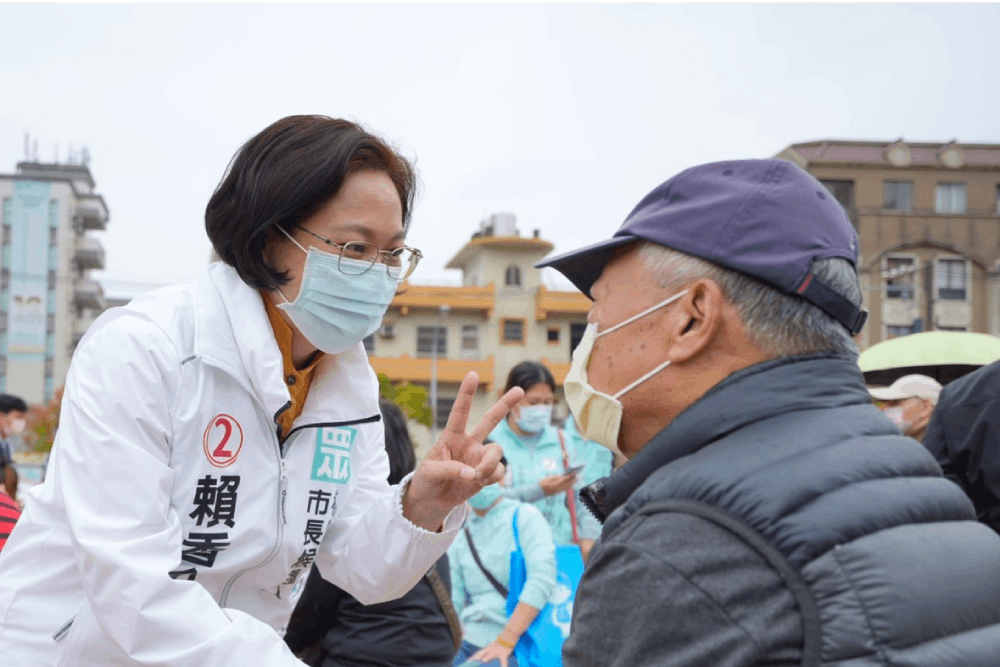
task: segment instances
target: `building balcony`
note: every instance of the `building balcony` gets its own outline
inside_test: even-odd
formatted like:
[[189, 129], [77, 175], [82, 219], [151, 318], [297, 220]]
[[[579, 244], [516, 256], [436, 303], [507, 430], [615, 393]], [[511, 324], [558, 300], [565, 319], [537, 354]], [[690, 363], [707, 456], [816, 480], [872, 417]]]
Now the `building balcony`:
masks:
[[545, 358], [541, 358], [540, 363], [551, 371], [556, 382], [559, 386], [563, 385], [565, 379], [571, 367], [571, 362], [553, 362]]
[[102, 231], [106, 229], [108, 218], [107, 210], [103, 203], [103, 200], [99, 198], [89, 198], [77, 206], [74, 216], [74, 221], [84, 230], [91, 230]]
[[76, 347], [96, 318], [96, 317], [83, 316], [85, 317], [75, 318], [73, 322], [72, 336], [71, 338], [73, 347]]
[[88, 236], [81, 237], [81, 239], [74, 254], [74, 259], [78, 267], [82, 269], [103, 269], [105, 266], [105, 251], [102, 245], [98, 239]]
[[[378, 373], [383, 373], [390, 379], [421, 383], [431, 383], [432, 358], [414, 358], [404, 354], [399, 357], [388, 357], [370, 356], [369, 360], [373, 369]], [[460, 383], [469, 371], [477, 371], [481, 387], [489, 390], [494, 384], [494, 356], [484, 360], [452, 359], [437, 359], [437, 379], [439, 383]]]
[[78, 307], [100, 311], [105, 310], [105, 299], [102, 286], [96, 281], [91, 279], [83, 279], [77, 282], [74, 291], [74, 304]]
[[536, 304], [535, 311], [536, 321], [542, 321], [554, 316], [563, 316], [586, 317], [592, 305], [591, 300], [580, 291], [553, 291], [541, 286], [536, 294]]
[[480, 313], [487, 318], [491, 317], [495, 300], [495, 287], [492, 283], [484, 287], [472, 286], [453, 287], [449, 286], [417, 285], [404, 282], [400, 287], [389, 308], [398, 309], [401, 315], [406, 316], [412, 310], [422, 309], [438, 312], [444, 305], [454, 312], [467, 312]]

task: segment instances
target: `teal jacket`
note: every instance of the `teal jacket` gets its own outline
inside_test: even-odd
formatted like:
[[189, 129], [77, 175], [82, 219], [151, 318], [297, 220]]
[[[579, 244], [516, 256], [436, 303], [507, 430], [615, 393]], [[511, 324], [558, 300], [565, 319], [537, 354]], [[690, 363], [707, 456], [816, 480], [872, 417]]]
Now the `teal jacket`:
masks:
[[614, 456], [609, 449], [593, 441], [584, 439], [579, 432], [572, 416], [568, 416], [562, 427], [567, 436], [573, 438], [576, 443], [578, 460], [582, 463], [586, 463], [588, 467], [583, 470], [582, 486], [586, 486], [600, 479], [610, 476], [613, 471], [614, 461]]
[[[548, 602], [556, 582], [555, 544], [545, 518], [532, 506], [504, 498], [484, 516], [480, 517], [474, 513], [466, 524], [484, 566], [502, 584], [509, 587], [510, 554], [515, 550], [513, 523], [514, 512], [519, 508], [518, 521], [519, 534], [527, 568], [527, 579], [518, 601], [540, 609]], [[494, 641], [502, 631], [507, 620], [506, 599], [499, 594], [479, 568], [472, 556], [465, 533], [457, 537], [448, 552], [452, 585], [452, 601], [461, 621], [465, 640], [481, 648]]]
[[[548, 425], [534, 443], [525, 442], [512, 431], [507, 420], [502, 420], [489, 436], [503, 447], [507, 461], [507, 474], [501, 485], [501, 495], [534, 505], [548, 521], [556, 544], [563, 545], [573, 544], [572, 523], [566, 501], [566, 492], [546, 497], [539, 484], [541, 478], [566, 473], [557, 428]], [[579, 490], [588, 484], [610, 473], [610, 460], [605, 469], [595, 465], [595, 455], [578, 435], [564, 433], [570, 468], [581, 463], [587, 466], [578, 477], [574, 491], [575, 497], [578, 533], [581, 539], [595, 539], [600, 536], [601, 526], [594, 516], [579, 501]]]

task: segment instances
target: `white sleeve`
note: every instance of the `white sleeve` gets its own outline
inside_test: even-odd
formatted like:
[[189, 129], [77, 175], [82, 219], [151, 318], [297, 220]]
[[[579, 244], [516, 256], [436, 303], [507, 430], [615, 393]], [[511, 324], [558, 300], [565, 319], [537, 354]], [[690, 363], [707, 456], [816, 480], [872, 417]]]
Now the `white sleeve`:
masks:
[[271, 627], [242, 612], [221, 608], [203, 587], [190, 581], [172, 579], [167, 573], [180, 561], [182, 536], [180, 517], [170, 503], [175, 472], [170, 468], [172, 406], [180, 374], [179, 354], [162, 330], [143, 316], [123, 314], [97, 326], [75, 353], [65, 389], [52, 471], [63, 500], [84, 590], [95, 619], [106, 637], [136, 664], [178, 667], [229, 666], [303, 667]]
[[[432, 533], [417, 526], [404, 517], [402, 511], [402, 496], [412, 476], [408, 475], [397, 485], [388, 485], [389, 465], [384, 443], [384, 428], [380, 422], [360, 438], [359, 465], [351, 470], [359, 475], [350, 497], [327, 532], [315, 560], [315, 564], [323, 577], [349, 593], [363, 604], [373, 604], [398, 598], [407, 593], [447, 550], [465, 522], [468, 510], [465, 504], [455, 508], [447, 517], [440, 533]], [[372, 391], [377, 391], [377, 381]]]

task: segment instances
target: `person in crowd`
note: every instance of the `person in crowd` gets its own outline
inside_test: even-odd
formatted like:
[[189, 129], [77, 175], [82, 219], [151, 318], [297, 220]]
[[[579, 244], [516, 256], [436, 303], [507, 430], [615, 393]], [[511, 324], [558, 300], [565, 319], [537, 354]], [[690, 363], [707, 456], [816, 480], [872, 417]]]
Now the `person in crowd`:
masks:
[[9, 440], [24, 431], [28, 409], [28, 405], [21, 397], [9, 394], [0, 394], [0, 486], [3, 486], [8, 496], [16, 502], [18, 486], [18, 475], [13, 463], [14, 449]]
[[942, 391], [923, 438], [923, 443], [939, 463], [946, 477], [960, 486], [973, 502], [978, 519], [1000, 534], [1000, 360], [981, 368], [948, 384]]
[[[411, 590], [398, 600], [365, 606], [346, 592], [322, 578], [314, 566], [311, 570], [286, 632], [285, 641], [293, 651], [312, 667], [446, 667], [451, 665], [461, 640], [462, 630], [450, 596], [451, 585], [448, 558], [445, 554]], [[389, 460], [388, 484], [398, 484], [416, 468], [416, 460], [405, 417], [400, 407], [383, 399], [379, 404], [385, 428], [385, 445]]]
[[19, 505], [15, 499], [8, 495], [4, 488], [0, 485], [0, 551], [1, 553], [14, 527], [21, 515], [21, 510]]
[[581, 436], [574, 417], [570, 414], [563, 422], [562, 428], [567, 437], [572, 438], [575, 442], [577, 460], [586, 464], [581, 479], [582, 485], [587, 485], [599, 479], [610, 475], [616, 466], [616, 461], [614, 455], [611, 451], [595, 442], [586, 439]]
[[[452, 599], [459, 614], [464, 634], [462, 645], [454, 660], [454, 666], [480, 663], [489, 667], [518, 667], [514, 647], [548, 601], [556, 583], [555, 543], [548, 522], [535, 506], [502, 496], [498, 486], [488, 486], [468, 500], [473, 512], [463, 536], [456, 539], [449, 551], [452, 587]], [[525, 559], [527, 578], [512, 614], [507, 617], [506, 604], [510, 582], [510, 556], [516, 547], [513, 524], [516, 513], [520, 545]]]
[[262, 130], [239, 150], [206, 207], [206, 232], [220, 258], [196, 283], [156, 290], [101, 315], [80, 342], [69, 370], [47, 479], [18, 522], [0, 558], [0, 643], [6, 663], [36, 667], [117, 665], [302, 667], [280, 636], [292, 612], [290, 595], [314, 563], [322, 576], [363, 603], [383, 602], [407, 593], [445, 552], [467, 517], [466, 499], [502, 478], [501, 448], [481, 442], [522, 396], [519, 389], [502, 398], [471, 431], [467, 423], [478, 378], [470, 372], [462, 383], [446, 428], [412, 475], [391, 486], [378, 405], [379, 387], [361, 340], [376, 330], [401, 281], [408, 277], [422, 255], [405, 244], [416, 181], [411, 165], [385, 142], [353, 122], [319, 116], [289, 116]]
[[577, 593], [572, 629], [563, 652], [566, 667], [617, 665], [671, 667], [746, 667], [764, 665], [897, 665], [947, 667], [995, 664], [1000, 650], [1000, 537], [977, 522], [971, 504], [920, 444], [902, 434], [872, 403], [857, 363], [856, 335], [866, 319], [857, 269], [858, 238], [844, 211], [820, 182], [788, 161], [773, 159], [713, 163], [690, 168], [660, 185], [641, 200], [612, 239], [541, 263], [558, 269], [594, 300], [587, 327], [563, 386], [583, 436], [620, 451], [630, 460], [609, 477], [585, 488], [581, 496], [605, 522]]
[[919, 441], [923, 440], [927, 427], [942, 389], [941, 385], [935, 380], [923, 375], [913, 374], [899, 378], [888, 387], [870, 388], [869, 391], [877, 405], [902, 433]]
[[491, 434], [490, 438], [502, 446], [509, 464], [500, 491], [505, 496], [534, 504], [549, 522], [555, 542], [560, 545], [578, 544], [585, 559], [600, 533], [600, 523], [580, 504], [577, 490], [584, 480], [591, 481], [597, 477], [588, 470], [588, 465], [593, 471], [592, 460], [578, 451], [579, 439], [568, 435], [551, 424], [556, 385], [551, 372], [542, 364], [532, 361], [523, 361], [514, 366], [508, 374], [506, 392], [519, 387], [525, 395]]

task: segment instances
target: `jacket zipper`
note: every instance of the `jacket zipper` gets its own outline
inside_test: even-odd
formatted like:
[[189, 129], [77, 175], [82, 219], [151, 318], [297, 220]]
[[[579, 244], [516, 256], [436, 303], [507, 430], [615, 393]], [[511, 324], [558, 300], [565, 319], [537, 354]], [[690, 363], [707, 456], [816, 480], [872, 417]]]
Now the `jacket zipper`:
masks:
[[[277, 512], [277, 536], [271, 550], [262, 562], [242, 570], [233, 575], [225, 585], [219, 599], [219, 607], [224, 607], [230, 592], [237, 579], [247, 573], [265, 566], [272, 561], [280, 550], [283, 539], [284, 515], [284, 501], [286, 493], [287, 475], [286, 464], [281, 445], [278, 439], [276, 431], [268, 429], [272, 434], [272, 441], [281, 473], [281, 479], [276, 508]], [[201, 361], [226, 373], [240, 384], [250, 397], [260, 413], [268, 419], [267, 409], [253, 391], [241, 382], [237, 375], [223, 365], [201, 356]]]
[[[262, 562], [242, 570], [233, 575], [226, 584], [220, 596], [219, 602], [220, 607], [224, 607], [230, 592], [237, 579], [248, 572], [262, 568], [271, 562], [279, 552], [283, 539], [283, 534], [285, 513], [284, 509], [286, 492], [287, 476], [286, 463], [275, 433], [273, 440], [274, 448], [281, 473], [281, 478], [277, 500], [277, 537], [271, 550]], [[259, 400], [254, 395], [254, 401], [261, 407]], [[267, 410], [261, 410], [265, 415]]]

